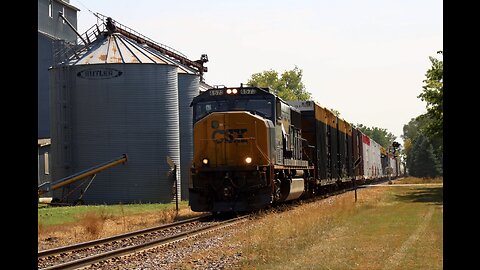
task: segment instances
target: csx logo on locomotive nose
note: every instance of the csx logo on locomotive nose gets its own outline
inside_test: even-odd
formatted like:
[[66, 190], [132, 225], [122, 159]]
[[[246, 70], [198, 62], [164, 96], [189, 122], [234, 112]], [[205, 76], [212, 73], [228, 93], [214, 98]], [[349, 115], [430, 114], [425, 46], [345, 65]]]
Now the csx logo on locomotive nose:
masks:
[[224, 142], [231, 143], [236, 142], [244, 143], [248, 142], [245, 140], [241, 140], [241, 138], [244, 138], [244, 133], [247, 132], [247, 129], [228, 129], [224, 130], [215, 130], [212, 134], [212, 138], [216, 143], [220, 143]]

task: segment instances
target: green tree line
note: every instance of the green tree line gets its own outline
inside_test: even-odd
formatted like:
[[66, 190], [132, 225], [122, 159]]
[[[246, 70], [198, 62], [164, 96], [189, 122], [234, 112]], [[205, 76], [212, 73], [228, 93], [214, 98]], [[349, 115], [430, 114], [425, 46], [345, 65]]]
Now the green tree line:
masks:
[[[260, 87], [268, 87], [278, 96], [284, 100], [311, 100], [312, 98], [311, 93], [307, 91], [305, 86], [302, 81], [303, 71], [296, 66], [291, 70], [287, 70], [280, 74], [279, 72], [272, 69], [252, 74], [247, 83], [248, 85]], [[394, 135], [384, 128], [374, 127], [368, 127], [361, 124], [357, 124], [357, 128], [374, 140], [387, 149], [396, 138]], [[338, 117], [340, 117], [340, 112], [332, 108], [330, 110]]]
[[369, 127], [365, 126], [362, 124], [357, 124], [356, 127], [358, 129], [363, 133], [368, 136], [376, 142], [386, 149], [387, 149], [392, 146], [392, 143], [396, 140], [396, 136], [394, 135], [386, 129], [385, 128], [373, 127]]
[[[426, 102], [427, 113], [412, 118], [408, 124], [404, 125], [402, 137], [404, 141], [404, 146], [403, 153], [406, 158], [406, 165], [409, 175], [420, 177], [434, 177], [443, 175], [443, 61], [430, 56], [431, 68], [427, 70], [422, 92], [417, 97]], [[437, 54], [443, 55], [443, 51], [438, 51]]]
[[268, 87], [278, 96], [284, 100], [311, 100], [311, 93], [306, 90], [305, 86], [302, 81], [303, 71], [296, 66], [295, 65], [294, 69], [285, 71], [281, 74], [274, 70], [269, 70], [257, 73], [252, 74], [250, 79], [248, 80], [247, 84], [252, 86], [261, 87]]

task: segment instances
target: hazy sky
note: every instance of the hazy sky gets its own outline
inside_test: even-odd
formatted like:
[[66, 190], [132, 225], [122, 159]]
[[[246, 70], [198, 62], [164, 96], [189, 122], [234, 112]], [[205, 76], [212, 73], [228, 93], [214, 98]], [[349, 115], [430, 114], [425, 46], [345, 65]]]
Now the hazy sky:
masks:
[[404, 125], [412, 118], [426, 112], [425, 103], [416, 97], [421, 93], [426, 71], [432, 66], [428, 57], [433, 56], [442, 59], [436, 52], [443, 49], [443, 1], [423, 0], [340, 1], [306, 0], [190, 0], [172, 1], [154, 0], [150, 1], [92, 0], [73, 0], [69, 2], [82, 10], [78, 14], [78, 31], [83, 32], [97, 22], [96, 18], [89, 10], [108, 16], [158, 42], [169, 46], [183, 53], [191, 60], [198, 60], [203, 53], [209, 54], [208, 71], [204, 77], [210, 85], [238, 86], [247, 82], [251, 74], [272, 69], [281, 73], [296, 66], [303, 70], [303, 81], [307, 90], [322, 106], [338, 110], [343, 118], [350, 123], [385, 128], [400, 139]]

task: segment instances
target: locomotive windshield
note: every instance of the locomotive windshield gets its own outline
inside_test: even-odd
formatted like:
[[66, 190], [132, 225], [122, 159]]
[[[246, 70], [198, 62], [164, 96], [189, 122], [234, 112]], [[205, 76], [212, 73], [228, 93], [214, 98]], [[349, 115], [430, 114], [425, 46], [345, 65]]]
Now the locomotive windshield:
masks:
[[262, 117], [270, 119], [273, 119], [273, 104], [272, 100], [262, 97], [256, 98], [248, 97], [250, 98], [226, 99], [219, 99], [213, 100], [201, 101], [195, 104], [194, 113], [194, 121], [197, 121], [208, 114], [212, 112], [239, 111], [248, 111], [252, 113], [257, 114]]

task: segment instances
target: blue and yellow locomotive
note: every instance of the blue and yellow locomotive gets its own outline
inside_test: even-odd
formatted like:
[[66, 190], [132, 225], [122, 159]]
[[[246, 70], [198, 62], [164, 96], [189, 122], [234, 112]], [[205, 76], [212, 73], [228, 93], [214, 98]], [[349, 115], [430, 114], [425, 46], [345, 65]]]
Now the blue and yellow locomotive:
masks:
[[301, 135], [301, 117], [300, 112], [270, 92], [268, 88], [248, 87], [241, 86], [237, 88], [217, 87], [203, 92], [192, 100], [194, 119], [193, 134], [194, 138], [193, 165], [191, 171], [191, 180], [189, 188], [189, 202], [193, 211], [223, 212], [228, 211], [245, 211], [264, 208], [272, 203], [296, 199], [309, 190], [307, 181], [313, 179], [314, 167], [310, 164], [302, 150], [306, 142]]

